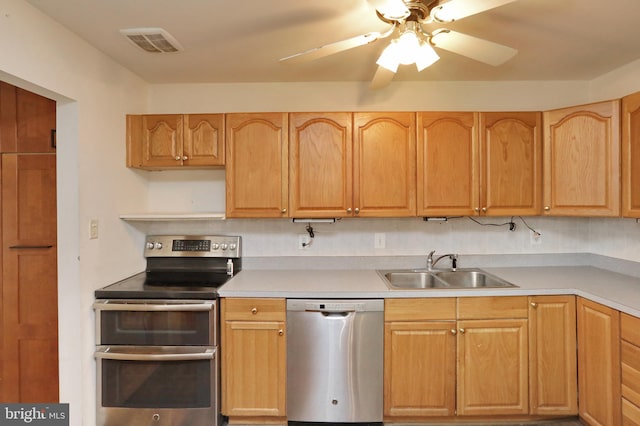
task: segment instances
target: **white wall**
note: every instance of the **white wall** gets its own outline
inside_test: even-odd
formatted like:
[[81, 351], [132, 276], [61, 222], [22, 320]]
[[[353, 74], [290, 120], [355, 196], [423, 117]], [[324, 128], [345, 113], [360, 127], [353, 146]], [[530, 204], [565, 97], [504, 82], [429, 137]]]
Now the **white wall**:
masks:
[[[58, 210], [60, 400], [70, 403], [71, 425], [93, 425], [95, 421], [94, 323], [92, 310], [93, 290], [129, 273], [137, 272], [143, 263], [139, 256], [140, 236], [126, 227], [118, 218], [118, 212], [146, 202], [146, 181], [131, 173], [124, 167], [125, 149], [124, 142], [126, 113], [142, 111], [146, 105], [146, 83], [26, 3], [20, 0], [0, 0], [0, 79], [57, 100], [58, 159]], [[100, 220], [100, 239], [89, 241], [88, 232], [90, 217]]]
[[[145, 230], [119, 221], [118, 214], [169, 208], [173, 211], [220, 211], [224, 209], [224, 171], [150, 173], [125, 169], [125, 113], [188, 112], [379, 110], [542, 110], [607, 98], [609, 86], [615, 96], [640, 89], [636, 84], [637, 64], [592, 82], [416, 83], [395, 83], [380, 92], [369, 92], [367, 83], [285, 84], [280, 83], [242, 84], [149, 85], [21, 0], [0, 0], [0, 79], [58, 100], [59, 291], [61, 400], [71, 404], [71, 426], [95, 424], [95, 380], [93, 356], [94, 325], [91, 307], [94, 289], [142, 269], [141, 240]], [[482, 228], [466, 220], [430, 225], [416, 219], [370, 220], [345, 220], [337, 224], [319, 226], [317, 240], [305, 255], [382, 254], [421, 254], [432, 248], [470, 253], [589, 251], [640, 260], [633, 249], [639, 226], [628, 220], [600, 220], [531, 218], [530, 223], [543, 231], [541, 244], [533, 247], [522, 225], [514, 234], [500, 229]], [[284, 221], [230, 221], [187, 225], [192, 229], [239, 233], [245, 238], [247, 256], [303, 255], [296, 247], [297, 235], [304, 232], [301, 226]], [[387, 246], [383, 253], [372, 248], [373, 232], [386, 232]], [[89, 221], [93, 218], [100, 220], [100, 239], [88, 240]], [[162, 224], [162, 230], [174, 229]]]

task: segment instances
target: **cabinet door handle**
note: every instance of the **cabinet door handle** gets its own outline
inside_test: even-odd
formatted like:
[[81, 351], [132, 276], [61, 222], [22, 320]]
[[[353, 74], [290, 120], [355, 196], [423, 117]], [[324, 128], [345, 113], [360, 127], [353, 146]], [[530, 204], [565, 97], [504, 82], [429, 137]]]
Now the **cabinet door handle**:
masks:
[[8, 248], [13, 249], [48, 249], [53, 247], [53, 245], [14, 245], [16, 246], [11, 246]]
[[351, 209], [350, 207], [346, 209], [346, 212], [350, 214], [351, 212], [352, 214], [352, 207]]
[[486, 213], [487, 212], [487, 208], [485, 207], [483, 207], [482, 210], [482, 212]]
[[474, 210], [477, 214], [480, 210], [480, 208], [479, 207], [475, 207]]
[[284, 334], [284, 330], [280, 329], [278, 332], [279, 337], [280, 336], [283, 336]]
[[282, 214], [284, 214], [288, 211], [287, 210], [286, 208], [282, 208], [281, 211]]
[[176, 156], [175, 159], [176, 161], [180, 161], [182, 157], [180, 156]]
[[57, 148], [57, 144], [56, 129], [51, 129], [51, 148], [55, 149]]
[[550, 212], [550, 207], [548, 206], [546, 206], [545, 205], [544, 210], [548, 212], [549, 210]]
[[465, 333], [465, 329], [464, 328], [460, 328], [459, 330], [460, 334], [464, 334]]
[[531, 306], [534, 308], [538, 307], [537, 306], [537, 303], [535, 302], [531, 302]]
[[184, 161], [188, 160], [188, 156], [183, 156], [182, 159]]
[[360, 210], [359, 208], [355, 208], [354, 212], [356, 213], [354, 214], [359, 214]]
[[451, 329], [450, 332], [452, 335], [456, 335], [457, 334], [457, 330], [454, 328], [455, 329]]

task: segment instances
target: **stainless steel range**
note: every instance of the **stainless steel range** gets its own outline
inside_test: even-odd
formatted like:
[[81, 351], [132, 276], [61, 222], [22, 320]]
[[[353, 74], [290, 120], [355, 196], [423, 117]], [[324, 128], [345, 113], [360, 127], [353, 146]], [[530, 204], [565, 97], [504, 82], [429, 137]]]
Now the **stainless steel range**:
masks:
[[147, 266], [144, 272], [96, 291], [94, 307], [96, 312], [97, 408], [97, 426], [124, 425], [162, 425], [217, 426], [220, 422], [219, 335], [218, 299], [217, 289], [241, 269], [241, 239], [237, 236], [168, 236], [147, 236], [144, 250]]

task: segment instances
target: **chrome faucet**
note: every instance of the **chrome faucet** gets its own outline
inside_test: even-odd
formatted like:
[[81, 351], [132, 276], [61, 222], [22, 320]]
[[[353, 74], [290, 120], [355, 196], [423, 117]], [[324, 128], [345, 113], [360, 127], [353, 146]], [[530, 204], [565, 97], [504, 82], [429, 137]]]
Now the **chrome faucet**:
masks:
[[451, 261], [451, 270], [456, 272], [457, 266], [457, 260], [458, 254], [446, 254], [439, 256], [434, 260], [435, 251], [431, 251], [428, 255], [427, 260], [427, 270], [432, 271], [434, 266], [443, 258], [448, 257]]

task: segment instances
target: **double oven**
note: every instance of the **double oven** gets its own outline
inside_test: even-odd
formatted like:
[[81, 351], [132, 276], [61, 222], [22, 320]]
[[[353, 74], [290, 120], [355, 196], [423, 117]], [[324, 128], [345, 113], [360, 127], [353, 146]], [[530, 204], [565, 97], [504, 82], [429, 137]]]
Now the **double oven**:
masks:
[[97, 426], [128, 425], [160, 425], [218, 426], [220, 419], [219, 337], [218, 288], [241, 269], [241, 239], [236, 236], [168, 236], [147, 236], [144, 250], [147, 266], [144, 272], [96, 291], [94, 307], [96, 315], [97, 409]]

